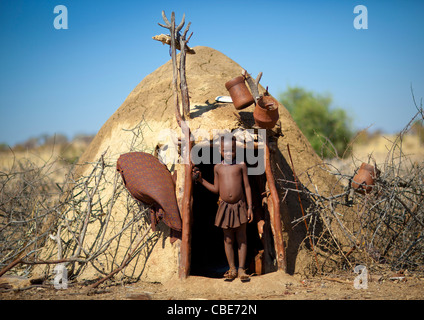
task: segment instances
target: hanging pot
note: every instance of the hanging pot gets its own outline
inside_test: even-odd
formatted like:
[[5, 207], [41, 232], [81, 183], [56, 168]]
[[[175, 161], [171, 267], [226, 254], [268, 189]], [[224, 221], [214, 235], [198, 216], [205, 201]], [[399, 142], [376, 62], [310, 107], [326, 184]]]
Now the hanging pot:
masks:
[[253, 116], [255, 120], [255, 123], [258, 127], [266, 129], [272, 129], [275, 125], [279, 118], [278, 105], [278, 101], [272, 97], [267, 95], [264, 95], [258, 99], [258, 103], [257, 103], [254, 111]]
[[243, 76], [239, 76], [225, 83], [226, 90], [228, 90], [232, 99], [234, 105], [237, 110], [240, 110], [246, 108], [255, 102], [252, 95], [247, 87]]
[[376, 178], [379, 176], [380, 172], [376, 167], [366, 163], [362, 163], [357, 173], [353, 178], [352, 186], [356, 192], [363, 194], [367, 194], [371, 192], [373, 187], [375, 183]]

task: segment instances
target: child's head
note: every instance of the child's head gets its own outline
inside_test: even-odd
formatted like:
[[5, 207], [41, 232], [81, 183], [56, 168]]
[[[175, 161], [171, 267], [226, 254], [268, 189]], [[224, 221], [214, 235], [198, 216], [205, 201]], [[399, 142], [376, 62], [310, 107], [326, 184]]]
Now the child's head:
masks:
[[221, 151], [220, 149], [221, 154], [224, 159], [224, 162], [228, 163], [232, 163], [233, 159], [235, 159], [236, 155], [236, 139], [234, 135], [230, 134], [226, 134], [222, 136], [221, 137]]

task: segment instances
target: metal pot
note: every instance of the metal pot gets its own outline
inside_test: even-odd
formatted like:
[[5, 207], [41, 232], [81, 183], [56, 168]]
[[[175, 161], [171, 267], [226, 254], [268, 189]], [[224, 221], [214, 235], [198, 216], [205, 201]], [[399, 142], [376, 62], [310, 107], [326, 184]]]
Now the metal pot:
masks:
[[232, 99], [234, 105], [237, 110], [240, 110], [246, 108], [254, 103], [254, 99], [252, 95], [247, 87], [243, 76], [239, 76], [225, 83], [226, 90], [228, 90]]
[[272, 129], [275, 125], [279, 118], [278, 105], [278, 101], [272, 97], [267, 95], [264, 95], [258, 99], [258, 103], [257, 103], [254, 111], [253, 116], [255, 120], [255, 123], [258, 127], [266, 129]]

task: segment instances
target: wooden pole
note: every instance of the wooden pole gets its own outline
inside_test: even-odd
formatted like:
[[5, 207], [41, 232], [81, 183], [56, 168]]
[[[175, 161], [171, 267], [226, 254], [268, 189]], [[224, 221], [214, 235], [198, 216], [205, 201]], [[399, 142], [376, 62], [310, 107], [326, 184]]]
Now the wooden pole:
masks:
[[280, 212], [280, 202], [277, 189], [275, 185], [274, 177], [272, 171], [270, 155], [269, 144], [269, 138], [267, 134], [265, 149], [265, 171], [268, 187], [270, 191], [270, 195], [268, 197], [268, 210], [270, 214], [271, 225], [274, 237], [274, 242], [277, 259], [277, 265], [279, 270], [286, 272], [287, 268], [286, 257], [282, 233], [282, 228]]
[[[180, 279], [184, 279], [188, 277], [190, 271], [191, 257], [191, 238], [192, 216], [192, 191], [193, 187], [192, 172], [193, 166], [191, 160], [191, 155], [192, 143], [190, 139], [190, 129], [188, 123], [184, 121], [181, 125], [185, 141], [185, 153], [182, 155], [184, 159], [184, 183], [183, 196], [181, 204], [182, 208], [182, 242], [180, 250], [180, 254], [181, 258], [179, 272]], [[186, 58], [186, 52], [187, 44], [191, 36], [186, 38], [187, 33], [191, 24], [189, 22], [183, 33], [180, 37], [180, 45], [181, 49], [180, 60], [180, 88], [182, 100], [183, 118], [185, 120], [190, 118], [190, 105], [185, 66]], [[180, 25], [182, 29], [184, 21], [184, 16]]]
[[[175, 111], [176, 121], [182, 130], [182, 134], [184, 138], [184, 142], [182, 146], [184, 171], [183, 180], [183, 195], [180, 204], [179, 202], [182, 221], [182, 240], [180, 249], [179, 278], [184, 279], [188, 277], [190, 271], [191, 249], [191, 235], [192, 213], [191, 207], [192, 199], [192, 191], [193, 187], [192, 174], [191, 150], [192, 144], [190, 140], [190, 129], [185, 119], [190, 117], [190, 106], [188, 90], [186, 79], [185, 66], [187, 42], [190, 40], [191, 34], [186, 40], [186, 37], [190, 24], [188, 24], [182, 36], [179, 36], [179, 42], [181, 50], [180, 59], [180, 68], [178, 69], [176, 55], [177, 38], [185, 23], [185, 14], [180, 24], [176, 27], [175, 24], [175, 13], [171, 12], [171, 21], [170, 23], [162, 10], [162, 16], [166, 24], [161, 26], [170, 30], [171, 42], [171, 54], [173, 66], [173, 83]], [[181, 115], [178, 96], [178, 70], [180, 76], [180, 88], [182, 99], [183, 115]]]
[[[190, 162], [184, 163], [184, 186], [183, 195], [181, 203], [182, 219], [182, 240], [180, 250], [180, 258], [179, 275], [180, 279], [184, 279], [188, 277], [190, 271], [191, 255], [191, 237], [192, 215], [191, 204], [193, 184], [192, 181], [192, 165], [188, 155], [185, 160]], [[187, 146], [188, 152], [189, 153], [191, 149], [189, 146]], [[187, 144], [191, 145], [190, 141], [187, 141]]]

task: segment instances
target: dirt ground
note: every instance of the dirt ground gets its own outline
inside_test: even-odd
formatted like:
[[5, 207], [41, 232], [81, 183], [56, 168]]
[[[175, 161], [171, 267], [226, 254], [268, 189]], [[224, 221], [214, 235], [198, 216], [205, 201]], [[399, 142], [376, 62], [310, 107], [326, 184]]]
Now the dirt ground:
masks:
[[238, 279], [231, 282], [221, 279], [192, 276], [185, 280], [176, 279], [165, 283], [149, 283], [140, 281], [132, 284], [112, 283], [106, 284], [95, 289], [90, 289], [86, 286], [76, 283], [70, 283], [67, 289], [55, 289], [53, 285], [31, 285], [19, 288], [0, 288], [0, 300], [7, 300], [422, 300], [424, 296], [424, 277], [406, 272], [400, 276], [392, 273], [382, 274], [369, 274], [368, 289], [356, 289], [353, 284], [356, 274], [308, 278], [303, 278], [298, 275], [291, 276], [281, 272], [274, 272], [264, 275], [251, 277], [250, 282], [242, 282]]

